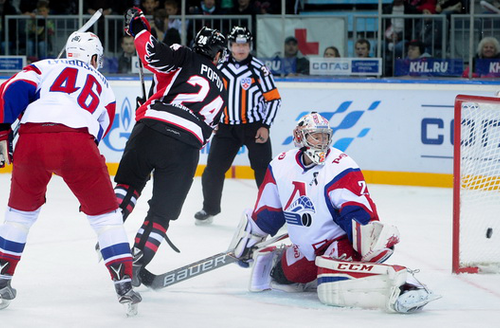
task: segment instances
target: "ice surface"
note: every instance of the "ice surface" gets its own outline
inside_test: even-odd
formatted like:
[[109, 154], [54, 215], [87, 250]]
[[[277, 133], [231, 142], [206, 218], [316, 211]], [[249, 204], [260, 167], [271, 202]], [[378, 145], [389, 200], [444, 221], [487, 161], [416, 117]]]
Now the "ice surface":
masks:
[[[402, 239], [389, 263], [406, 265], [410, 268], [421, 270], [417, 277], [443, 298], [427, 305], [423, 312], [411, 315], [389, 314], [376, 310], [336, 308], [320, 304], [315, 293], [289, 294], [278, 292], [251, 293], [247, 291], [250, 270], [230, 265], [159, 291], [152, 291], [140, 286], [143, 298], [137, 317], [127, 318], [121, 305], [117, 302], [113, 285], [103, 263], [98, 263], [94, 248], [96, 238], [83, 213], [79, 213], [77, 200], [59, 177], [54, 177], [49, 185], [47, 199], [38, 221], [31, 229], [26, 248], [12, 284], [19, 294], [7, 309], [0, 311], [0, 327], [116, 327], [208, 327], [364, 327], [500, 327], [500, 275], [451, 275], [452, 189], [370, 185], [370, 190], [382, 220], [398, 226]], [[179, 219], [171, 224], [168, 235], [182, 253], [176, 254], [164, 242], [149, 268], [152, 272], [161, 273], [226, 250], [244, 209], [253, 206], [256, 195], [255, 183], [250, 180], [226, 180], [223, 198], [223, 211], [210, 226], [195, 226], [193, 216], [202, 206], [200, 178], [196, 178]], [[151, 191], [149, 183], [126, 225], [126, 229], [131, 242], [144, 217]], [[0, 174], [0, 212], [5, 209], [9, 192], [10, 174]]]

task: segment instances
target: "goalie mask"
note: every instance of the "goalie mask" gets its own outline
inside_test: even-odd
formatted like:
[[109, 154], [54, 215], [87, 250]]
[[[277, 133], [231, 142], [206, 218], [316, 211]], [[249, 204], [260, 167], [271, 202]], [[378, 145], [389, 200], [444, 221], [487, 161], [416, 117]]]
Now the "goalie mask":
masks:
[[98, 36], [93, 33], [89, 32], [73, 32], [69, 37], [67, 41], [65, 49], [66, 51], [66, 58], [73, 59], [77, 59], [82, 61], [91, 66], [91, 60], [94, 55], [98, 56], [97, 57], [97, 68], [102, 68], [103, 60], [103, 48]]
[[317, 113], [313, 112], [314, 113], [308, 114], [301, 118], [293, 132], [293, 140], [296, 147], [300, 147], [313, 163], [323, 165], [325, 161], [328, 151], [332, 144], [332, 129], [330, 128], [328, 120]]

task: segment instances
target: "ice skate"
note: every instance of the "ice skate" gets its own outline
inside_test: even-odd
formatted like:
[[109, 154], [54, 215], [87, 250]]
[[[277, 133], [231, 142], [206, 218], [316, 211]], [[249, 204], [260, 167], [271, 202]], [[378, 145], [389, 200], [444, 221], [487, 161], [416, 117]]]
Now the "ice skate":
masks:
[[124, 275], [124, 278], [118, 281], [115, 281], [115, 288], [117, 295], [119, 303], [123, 304], [125, 307], [127, 317], [128, 316], [133, 316], [137, 315], [138, 311], [138, 303], [142, 302], [142, 297], [138, 292], [134, 291], [132, 285], [130, 277]]
[[0, 310], [5, 308], [9, 306], [10, 302], [16, 297], [16, 289], [12, 288], [10, 284], [11, 280], [12, 279], [4, 279], [0, 278]]
[[197, 212], [196, 212], [194, 216], [195, 218], [195, 225], [207, 225], [212, 223], [215, 215], [208, 214], [205, 210], [201, 210]]

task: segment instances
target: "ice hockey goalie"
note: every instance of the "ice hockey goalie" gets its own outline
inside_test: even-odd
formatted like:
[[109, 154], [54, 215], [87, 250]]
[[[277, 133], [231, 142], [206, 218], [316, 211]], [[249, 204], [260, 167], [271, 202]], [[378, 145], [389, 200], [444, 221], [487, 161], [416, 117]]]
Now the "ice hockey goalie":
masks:
[[[254, 210], [245, 213], [232, 241], [230, 247], [242, 265], [253, 265], [249, 289], [254, 292], [272, 289], [278, 289], [293, 292], [309, 290], [316, 290], [320, 301], [328, 305], [339, 306], [383, 309], [389, 312], [410, 313], [420, 311], [428, 302], [440, 298], [415, 279], [413, 272], [403, 266], [383, 264], [393, 253], [400, 237], [397, 227], [381, 223], [360, 168], [348, 155], [332, 147], [332, 131], [327, 120], [317, 113], [312, 113], [301, 118], [293, 132], [294, 142], [298, 148], [282, 153], [271, 161], [264, 181], [259, 190]], [[281, 247], [273, 246], [255, 250], [255, 245], [270, 235], [274, 236], [284, 226], [287, 230], [292, 245]]]

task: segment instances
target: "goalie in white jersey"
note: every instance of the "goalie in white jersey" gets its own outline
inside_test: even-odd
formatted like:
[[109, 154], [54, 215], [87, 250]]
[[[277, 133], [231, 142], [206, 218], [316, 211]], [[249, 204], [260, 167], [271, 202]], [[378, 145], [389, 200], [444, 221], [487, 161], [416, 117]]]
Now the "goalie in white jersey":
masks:
[[[295, 291], [317, 286], [319, 300], [329, 305], [384, 309], [391, 312], [411, 313], [419, 310], [430, 301], [439, 298], [414, 278], [405, 267], [381, 264], [393, 254], [394, 246], [400, 241], [397, 227], [380, 223], [375, 205], [370, 196], [360, 168], [348, 155], [332, 146], [332, 131], [327, 120], [317, 113], [312, 113], [301, 118], [293, 132], [294, 143], [298, 148], [280, 154], [270, 163], [263, 183], [260, 187], [254, 210], [243, 218], [231, 246], [242, 264], [253, 262], [250, 291], [260, 291], [270, 289], [291, 290]], [[251, 247], [270, 235], [274, 235], [286, 224], [292, 245], [284, 248], [270, 247], [256, 251]]]
[[66, 46], [67, 59], [43, 60], [29, 65], [0, 86], [0, 168], [11, 161], [9, 150], [11, 124], [20, 117], [19, 138], [14, 151], [11, 190], [4, 223], [0, 227], [0, 309], [7, 306], [16, 296], [16, 290], [11, 287], [11, 281], [26, 244], [28, 232], [37, 219], [44, 203], [47, 185], [54, 173], [61, 176], [80, 202], [80, 210], [86, 214], [91, 225], [98, 237], [102, 255], [115, 286], [119, 302], [125, 304], [129, 315], [135, 314], [142, 297], [132, 289], [132, 258], [127, 236], [123, 226], [122, 218], [103, 156], [96, 146], [110, 128], [115, 112], [115, 96], [106, 79], [97, 69], [102, 65], [103, 50], [101, 42], [95, 34], [88, 32], [74, 32], [68, 39]]

